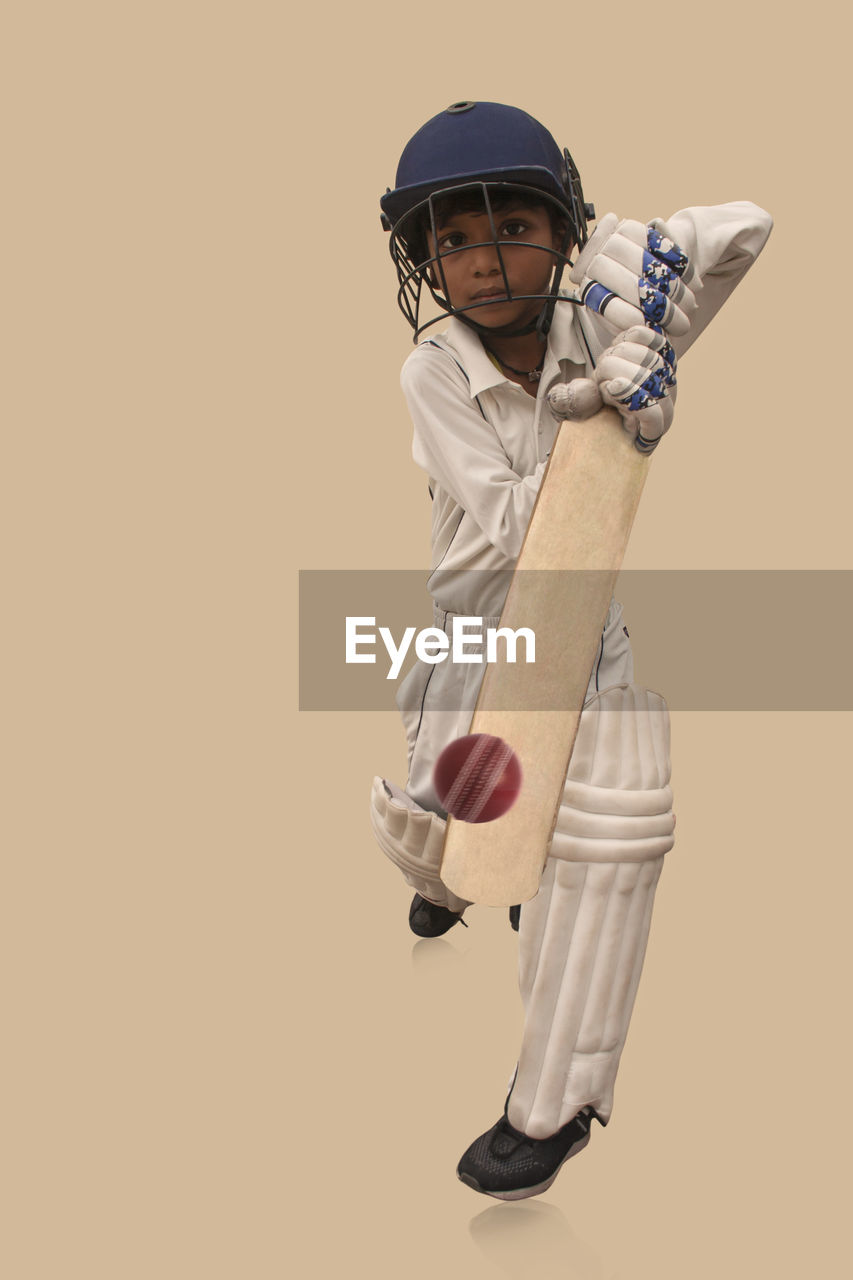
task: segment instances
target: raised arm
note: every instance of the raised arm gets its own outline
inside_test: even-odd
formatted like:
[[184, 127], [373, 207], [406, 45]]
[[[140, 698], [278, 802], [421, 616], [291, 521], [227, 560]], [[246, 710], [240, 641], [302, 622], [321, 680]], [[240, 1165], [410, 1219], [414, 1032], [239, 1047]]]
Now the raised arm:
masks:
[[[643, 320], [661, 326], [680, 357], [711, 321], [763, 249], [773, 225], [771, 216], [752, 202], [735, 202], [723, 205], [686, 208], [666, 220], [654, 219], [647, 225], [611, 214], [603, 217], [570, 274], [586, 304], [582, 312], [582, 325], [600, 351], [611, 345], [614, 335]], [[687, 257], [687, 269], [674, 272], [667, 268], [668, 257], [681, 255]], [[661, 240], [667, 249], [662, 254]]]

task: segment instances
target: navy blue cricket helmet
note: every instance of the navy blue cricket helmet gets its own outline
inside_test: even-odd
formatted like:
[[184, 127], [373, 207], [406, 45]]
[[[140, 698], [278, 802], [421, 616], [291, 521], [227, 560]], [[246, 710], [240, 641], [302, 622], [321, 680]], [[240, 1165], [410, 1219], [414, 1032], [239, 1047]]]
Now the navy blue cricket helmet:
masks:
[[482, 333], [472, 313], [477, 307], [455, 309], [446, 297], [440, 259], [428, 253], [427, 230], [435, 230], [435, 201], [465, 195], [480, 197], [489, 217], [492, 241], [498, 244], [492, 211], [493, 204], [503, 191], [522, 192], [553, 209], [565, 229], [561, 251], [553, 251], [555, 267], [548, 293], [542, 295], [544, 306], [537, 320], [521, 330], [501, 331], [509, 337], [538, 328], [543, 335], [547, 333], [571, 245], [583, 245], [587, 238], [587, 219], [595, 217], [592, 206], [584, 202], [580, 177], [568, 150], [561, 150], [548, 130], [524, 110], [493, 102], [465, 102], [455, 103], [428, 121], [408, 142], [399, 161], [394, 190], [388, 189], [380, 200], [383, 227], [391, 233], [390, 248], [399, 279], [398, 303], [414, 331], [415, 342], [424, 329], [441, 320], [442, 316], [420, 323], [420, 303], [424, 283], [443, 312], [456, 315]]

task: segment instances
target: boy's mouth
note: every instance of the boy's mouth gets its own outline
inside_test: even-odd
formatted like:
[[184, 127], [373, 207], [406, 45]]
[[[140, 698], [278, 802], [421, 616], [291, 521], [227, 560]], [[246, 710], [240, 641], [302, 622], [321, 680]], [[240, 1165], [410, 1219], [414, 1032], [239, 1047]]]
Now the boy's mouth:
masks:
[[471, 296], [471, 300], [473, 301], [506, 299], [508, 297], [504, 289], [488, 288], [476, 292]]

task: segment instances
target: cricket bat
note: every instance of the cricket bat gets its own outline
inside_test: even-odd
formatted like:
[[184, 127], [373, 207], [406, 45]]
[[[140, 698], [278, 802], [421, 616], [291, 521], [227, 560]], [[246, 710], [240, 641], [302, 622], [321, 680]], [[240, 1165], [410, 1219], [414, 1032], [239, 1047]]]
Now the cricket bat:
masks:
[[443, 882], [459, 897], [487, 905], [506, 906], [527, 901], [536, 894], [553, 832], [582, 708], [610, 602], [649, 466], [651, 456], [639, 454], [615, 410], [606, 408], [583, 422], [564, 422], [558, 432], [507, 595], [499, 626], [531, 629], [535, 636], [535, 663], [488, 663], [469, 733], [489, 733], [505, 740], [518, 755], [523, 773], [520, 794], [509, 812], [491, 822], [471, 823], [448, 817], [440, 874]]

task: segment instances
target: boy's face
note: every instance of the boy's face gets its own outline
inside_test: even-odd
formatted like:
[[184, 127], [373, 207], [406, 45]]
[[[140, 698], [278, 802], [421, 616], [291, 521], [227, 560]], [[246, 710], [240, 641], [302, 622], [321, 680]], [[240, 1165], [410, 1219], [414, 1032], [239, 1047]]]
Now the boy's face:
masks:
[[477, 324], [489, 328], [528, 323], [537, 315], [549, 287], [555, 263], [551, 250], [560, 251], [563, 238], [554, 227], [546, 207], [527, 204], [520, 198], [492, 212], [498, 244], [493, 240], [489, 217], [485, 209], [460, 212], [438, 213], [436, 217], [436, 235], [428, 234], [430, 254], [441, 259], [433, 270], [436, 288], [443, 292], [442, 273], [453, 309], [472, 307], [464, 314]]

